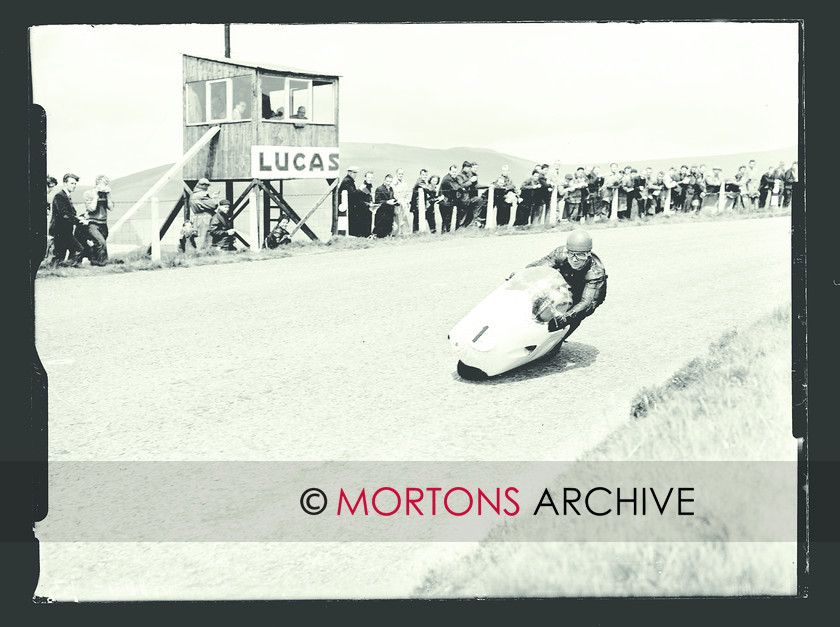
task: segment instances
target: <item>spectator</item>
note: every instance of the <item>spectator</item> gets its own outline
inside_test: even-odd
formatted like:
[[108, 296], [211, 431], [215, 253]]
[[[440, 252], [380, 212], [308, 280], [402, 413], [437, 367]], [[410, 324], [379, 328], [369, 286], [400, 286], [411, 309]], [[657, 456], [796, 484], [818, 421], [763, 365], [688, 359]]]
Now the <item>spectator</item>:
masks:
[[506, 187], [506, 183], [504, 177], [500, 175], [494, 183], [493, 190], [493, 205], [495, 209], [495, 214], [496, 224], [499, 226], [507, 225], [510, 221], [510, 213], [515, 196], [515, 192], [511, 189]]
[[265, 239], [265, 246], [270, 249], [274, 249], [282, 245], [285, 245], [291, 243], [291, 235], [288, 229], [290, 222], [289, 217], [283, 214], [275, 227]]
[[240, 120], [247, 119], [244, 117], [247, 107], [247, 103], [244, 101], [239, 101], [235, 106], [232, 111], [232, 120]]
[[574, 180], [574, 175], [568, 173], [564, 175], [562, 184], [558, 191], [558, 195], [561, 199], [563, 208], [562, 210], [560, 222], [565, 223], [569, 221], [569, 215], [570, 205], [568, 201], [568, 195]]
[[374, 203], [378, 205], [376, 210], [373, 233], [378, 238], [383, 238], [391, 235], [393, 227], [394, 213], [394, 206], [398, 203], [394, 196], [392, 185], [393, 175], [387, 174], [384, 179], [383, 184], [375, 189]]
[[688, 165], [681, 165], [675, 181], [677, 184], [672, 193], [673, 207], [675, 211], [679, 211], [686, 212], [690, 210], [690, 204], [686, 205], [686, 200], [691, 182]]
[[54, 255], [54, 244], [52, 236], [49, 233], [49, 227], [51, 220], [51, 208], [52, 200], [57, 190], [58, 181], [53, 177], [47, 174], [46, 181], [47, 200], [46, 213], [46, 218], [45, 225], [47, 233], [47, 243], [45, 256], [45, 260], [48, 264], [52, 262]]
[[[546, 211], [546, 219], [548, 220], [551, 210], [555, 209], [555, 219], [559, 222], [562, 218], [562, 208], [561, 191], [563, 186], [564, 180], [562, 173], [560, 172], [561, 160], [555, 160], [552, 167], [545, 176], [549, 186], [549, 199]], [[551, 203], [552, 197], [555, 204], [552, 208]]]
[[665, 177], [665, 172], [661, 169], [654, 177], [651, 170], [651, 176], [648, 187], [650, 200], [649, 213], [651, 209], [654, 215], [661, 213], [664, 209]]
[[775, 179], [775, 169], [772, 165], [768, 167], [767, 172], [761, 176], [759, 184], [759, 206], [762, 210], [768, 204], [769, 196], [773, 191]]
[[440, 193], [444, 196], [440, 205], [441, 223], [441, 233], [449, 232], [451, 228], [453, 209], [458, 201], [459, 192], [461, 189], [457, 165], [454, 164], [449, 167], [449, 173], [444, 176], [440, 184]]
[[[358, 166], [351, 166], [347, 168], [346, 174], [339, 185], [337, 192], [340, 206], [346, 202], [344, 209], [347, 215], [347, 234], [350, 236], [359, 236], [359, 216], [362, 214], [357, 206], [357, 187], [355, 181], [359, 170]], [[363, 218], [367, 223], [369, 228], [369, 212], [366, 208], [362, 208], [364, 213]], [[369, 232], [362, 236], [367, 238]]]
[[677, 179], [677, 174], [674, 167], [670, 167], [668, 171], [664, 174], [663, 181], [664, 185], [663, 194], [663, 211], [666, 206], [669, 211], [673, 210], [674, 204], [674, 199], [677, 193], [678, 182]]
[[747, 165], [745, 188], [741, 190], [746, 192], [745, 205], [748, 210], [753, 211], [757, 208], [758, 201], [760, 176], [756, 170], [756, 160], [750, 160]]
[[602, 187], [602, 205], [601, 214], [608, 218], [611, 216], [613, 199], [618, 193], [618, 189], [622, 179], [622, 174], [619, 170], [617, 162], [610, 163], [610, 172], [604, 178], [604, 183]]
[[798, 161], [793, 161], [790, 168], [785, 172], [784, 179], [784, 194], [783, 207], [790, 207], [793, 191], [795, 186], [798, 182]]
[[435, 205], [438, 205], [438, 210], [441, 211], [439, 203], [442, 203], [444, 198], [440, 192], [441, 178], [437, 175], [432, 175], [429, 179], [429, 185], [433, 199], [427, 200], [426, 209], [426, 219], [431, 233], [436, 233]]
[[568, 208], [569, 220], [573, 222], [579, 220], [584, 222], [584, 217], [581, 211], [582, 204], [584, 199], [584, 191], [589, 183], [583, 167], [577, 167], [574, 178], [569, 186], [566, 196], [566, 200]]
[[[430, 183], [428, 170], [424, 168], [419, 171], [419, 176], [411, 191], [410, 203], [410, 211], [412, 219], [412, 232], [416, 232], [419, 230], [420, 212], [420, 192], [422, 189], [424, 212], [423, 219], [428, 221], [431, 232], [435, 231], [434, 205], [437, 200], [437, 195], [434, 187]], [[429, 215], [431, 215], [431, 219], [429, 221]]]
[[366, 237], [371, 237], [375, 212], [373, 180], [374, 175], [373, 171], [366, 171], [362, 185], [358, 187], [356, 195], [356, 204], [359, 215], [358, 222], [359, 232], [359, 236]]
[[71, 200], [71, 196], [79, 180], [78, 176], [72, 173], [64, 174], [62, 188], [54, 194], [52, 202], [51, 220], [49, 228], [49, 235], [53, 236], [54, 256], [50, 266], [63, 265], [65, 260], [65, 256], [69, 253], [68, 263], [75, 268], [81, 264], [80, 256], [83, 250], [83, 246], [76, 238], [74, 232], [76, 226], [79, 222], [76, 210]]
[[775, 198], [776, 196], [777, 205], [781, 206], [783, 202], [783, 194], [785, 185], [784, 182], [785, 170], [785, 161], [779, 161], [778, 165], [774, 172], [774, 185], [772, 193]]
[[587, 185], [587, 197], [585, 215], [596, 221], [601, 219], [602, 193], [602, 189], [605, 181], [604, 177], [600, 176], [600, 167], [596, 165], [592, 167], [591, 171], [587, 175], [588, 184]]
[[509, 174], [509, 165], [502, 165], [501, 172], [500, 176], [505, 180], [505, 188], [513, 191], [518, 194], [518, 190], [515, 185]]
[[542, 191], [542, 187], [540, 183], [540, 171], [536, 167], [529, 178], [520, 186], [520, 195], [521, 201], [518, 205], [514, 222], [514, 226], [524, 226], [529, 224], [529, 219], [534, 215], [535, 211], [534, 207], [539, 205], [540, 200], [540, 195]]
[[197, 231], [197, 236], [198, 250], [206, 250], [210, 245], [210, 241], [209, 228], [211, 219], [219, 204], [217, 199], [220, 194], [220, 191], [209, 192], [210, 183], [207, 178], [201, 178], [196, 184], [194, 190], [189, 199], [189, 205], [192, 222]]
[[186, 254], [187, 248], [187, 243], [189, 243], [191, 251], [195, 251], [197, 249], [196, 244], [197, 231], [194, 226], [191, 220], [188, 219], [184, 221], [179, 234], [179, 251]]
[[632, 166], [627, 165], [624, 169], [618, 189], [619, 198], [618, 203], [618, 219], [629, 219], [632, 200], [632, 192], [635, 186]]
[[212, 246], [224, 251], [235, 251], [234, 240], [236, 232], [232, 224], [230, 201], [225, 198], [218, 202], [217, 209], [210, 221], [208, 231], [212, 241]]
[[541, 189], [537, 199], [537, 204], [532, 208], [531, 224], [543, 224], [547, 218], [547, 212], [550, 201], [552, 188], [548, 180], [549, 168], [548, 164], [543, 163], [536, 166], [540, 173], [539, 178]]
[[94, 187], [83, 194], [86, 210], [85, 214], [88, 222], [87, 235], [93, 243], [89, 257], [92, 265], [103, 266], [107, 264], [108, 260], [107, 240], [108, 236], [107, 213], [115, 207], [111, 196], [110, 179], [105, 175], [96, 176]]
[[712, 173], [705, 175], [704, 179], [705, 189], [705, 195], [703, 199], [702, 207], [718, 208], [720, 200], [720, 193], [724, 192], [722, 186], [724, 182], [721, 175], [722, 169], [718, 166], [712, 167]]
[[735, 175], [725, 181], [725, 192], [727, 196], [727, 206], [731, 198], [732, 209], [737, 211], [745, 209], [742, 192], [745, 183], [747, 166], [741, 165]]
[[475, 204], [472, 202], [470, 194], [470, 187], [477, 183], [477, 177], [472, 173], [472, 161], [464, 161], [461, 170], [457, 175], [457, 180], [459, 187], [458, 193], [456, 195], [457, 208], [456, 229], [468, 226], [473, 221]]
[[398, 168], [392, 182], [392, 187], [397, 203], [394, 208], [394, 224], [393, 233], [404, 235], [412, 232], [412, 223], [410, 211], [410, 199], [412, 191], [408, 184], [404, 179], [404, 172], [403, 168]]
[[688, 177], [689, 181], [686, 185], [684, 207], [686, 212], [693, 212], [699, 210], [701, 202], [701, 187], [705, 189], [704, 179], [704, 175], [701, 174], [697, 165], [692, 165], [689, 169]]
[[295, 114], [291, 115], [290, 118], [295, 119], [307, 119], [306, 110], [305, 106], [299, 106]]
[[473, 175], [475, 179], [468, 188], [468, 193], [469, 201], [472, 206], [473, 220], [473, 224], [479, 228], [484, 228], [486, 220], [486, 211], [487, 209], [486, 200], [483, 196], [487, 191], [489, 187], [480, 187], [478, 183], [478, 162], [472, 162], [471, 167]]

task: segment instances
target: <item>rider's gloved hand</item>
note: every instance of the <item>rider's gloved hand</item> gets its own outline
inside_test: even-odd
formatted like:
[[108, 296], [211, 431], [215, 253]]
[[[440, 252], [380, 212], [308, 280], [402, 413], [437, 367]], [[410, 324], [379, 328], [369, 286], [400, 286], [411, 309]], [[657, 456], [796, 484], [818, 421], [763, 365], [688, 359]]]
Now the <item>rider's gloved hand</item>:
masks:
[[565, 315], [562, 315], [551, 319], [548, 324], [548, 332], [554, 332], [566, 328], [569, 324], [569, 322]]

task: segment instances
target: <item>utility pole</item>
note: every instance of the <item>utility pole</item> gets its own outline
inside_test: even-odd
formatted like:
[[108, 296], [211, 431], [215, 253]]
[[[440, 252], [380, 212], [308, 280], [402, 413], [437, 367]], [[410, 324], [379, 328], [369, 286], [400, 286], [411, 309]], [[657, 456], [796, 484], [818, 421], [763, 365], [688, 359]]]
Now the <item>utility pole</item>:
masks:
[[230, 47], [230, 23], [225, 23], [224, 26], [225, 55], [225, 58], [231, 58]]

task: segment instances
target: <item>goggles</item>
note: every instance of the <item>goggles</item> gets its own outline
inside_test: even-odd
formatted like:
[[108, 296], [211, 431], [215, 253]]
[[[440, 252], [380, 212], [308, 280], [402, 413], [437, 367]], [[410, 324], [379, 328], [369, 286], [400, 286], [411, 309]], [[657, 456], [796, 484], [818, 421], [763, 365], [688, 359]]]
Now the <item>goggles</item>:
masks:
[[590, 254], [590, 251], [579, 252], [577, 251], [567, 251], [567, 256], [571, 259], [583, 261], [589, 258]]

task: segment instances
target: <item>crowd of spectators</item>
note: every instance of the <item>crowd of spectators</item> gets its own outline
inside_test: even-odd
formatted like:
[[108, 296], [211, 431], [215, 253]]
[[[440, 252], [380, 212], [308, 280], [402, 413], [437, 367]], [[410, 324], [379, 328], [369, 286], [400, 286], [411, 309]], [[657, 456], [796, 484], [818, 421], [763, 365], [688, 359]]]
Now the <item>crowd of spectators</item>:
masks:
[[396, 178], [388, 173], [379, 187], [373, 188], [373, 171], [365, 171], [363, 183], [356, 183], [360, 168], [352, 165], [339, 186], [341, 216], [347, 215], [347, 235], [359, 237], [381, 238], [425, 230], [421, 218], [430, 232], [443, 232], [472, 226], [480, 229], [486, 225], [490, 203], [497, 225], [525, 226], [531, 224], [597, 221], [615, 217], [620, 220], [640, 219], [665, 212], [693, 213], [707, 207], [746, 212], [764, 209], [769, 205], [790, 206], [793, 189], [798, 180], [797, 161], [788, 168], [783, 161], [760, 172], [754, 159], [726, 177], [718, 166], [683, 165], [656, 172], [650, 167], [638, 168], [611, 163], [604, 174], [598, 166], [579, 166], [572, 172], [561, 173], [561, 163], [535, 165], [529, 177], [518, 186], [511, 180], [509, 166], [504, 166], [489, 186], [478, 184], [478, 163], [465, 159], [460, 168], [454, 163], [442, 178], [423, 167], [412, 188], [405, 182], [403, 168], [396, 169]]
[[[718, 166], [707, 169], [705, 164], [669, 168], [655, 173], [651, 167], [638, 168], [611, 163], [604, 174], [598, 166], [579, 166], [572, 172], [561, 173], [561, 163], [535, 165], [528, 179], [516, 186], [506, 164], [488, 186], [478, 184], [478, 162], [464, 160], [460, 168], [454, 163], [442, 178], [423, 167], [412, 187], [406, 179], [403, 167], [385, 175], [381, 185], [374, 189], [374, 171], [367, 171], [358, 183], [359, 166], [351, 166], [339, 186], [340, 215], [345, 216], [348, 236], [382, 238], [426, 230], [443, 233], [467, 227], [483, 228], [487, 223], [489, 206], [496, 225], [524, 226], [538, 224], [597, 221], [614, 217], [620, 220], [640, 219], [665, 212], [693, 213], [707, 207], [746, 212], [773, 206], [789, 207], [798, 176], [797, 163], [771, 165], [761, 173], [753, 159], [726, 177]], [[47, 176], [49, 235], [47, 265], [79, 266], [86, 257], [93, 266], [108, 264], [108, 213], [114, 209], [109, 177], [99, 174], [92, 189], [85, 192], [83, 208], [76, 208], [71, 198], [80, 177], [67, 172], [60, 188], [55, 177]], [[209, 179], [200, 178], [189, 198], [189, 213], [180, 230], [179, 250], [236, 250], [231, 205], [218, 191], [211, 192]], [[270, 249], [291, 242], [288, 216], [281, 216], [275, 228], [265, 237], [264, 245]]]

